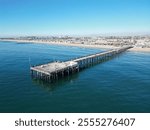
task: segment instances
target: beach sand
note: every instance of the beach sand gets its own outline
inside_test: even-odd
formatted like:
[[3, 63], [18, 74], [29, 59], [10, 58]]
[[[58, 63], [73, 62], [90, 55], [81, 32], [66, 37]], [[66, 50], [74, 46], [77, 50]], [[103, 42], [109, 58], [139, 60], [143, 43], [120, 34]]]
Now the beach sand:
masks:
[[130, 51], [143, 52], [150, 52], [150, 48], [145, 48], [135, 47], [128, 50]]
[[[56, 42], [43, 41], [31, 40], [0, 40], [1, 41], [18, 42], [16, 43], [33, 43], [38, 44], [36, 43], [45, 44], [56, 45], [71, 46], [77, 47], [88, 48], [104, 49], [112, 49], [119, 48], [119, 47], [107, 45], [90, 45], [82, 44], [70, 43]], [[150, 52], [150, 48], [142, 48], [138, 47], [134, 47], [128, 50], [130, 51], [145, 52]]]

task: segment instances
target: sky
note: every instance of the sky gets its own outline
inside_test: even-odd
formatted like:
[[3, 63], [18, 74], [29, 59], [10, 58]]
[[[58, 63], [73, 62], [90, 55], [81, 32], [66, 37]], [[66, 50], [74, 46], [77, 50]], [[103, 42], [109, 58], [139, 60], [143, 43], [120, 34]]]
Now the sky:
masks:
[[150, 0], [0, 0], [0, 36], [20, 36], [37, 35], [41, 36], [58, 35], [110, 35], [116, 34], [118, 35], [131, 34], [150, 34]]

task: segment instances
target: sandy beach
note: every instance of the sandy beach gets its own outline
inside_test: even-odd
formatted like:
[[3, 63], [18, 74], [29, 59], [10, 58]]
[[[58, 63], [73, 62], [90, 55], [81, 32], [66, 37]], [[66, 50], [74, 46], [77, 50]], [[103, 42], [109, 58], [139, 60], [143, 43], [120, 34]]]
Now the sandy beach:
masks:
[[[90, 48], [105, 49], [112, 49], [119, 48], [119, 47], [107, 45], [88, 45], [82, 44], [70, 43], [56, 42], [43, 41], [31, 40], [0, 40], [1, 41], [18, 42], [16, 43], [29, 43], [38, 44], [36, 43], [45, 44], [56, 45], [71, 46], [77, 47]], [[144, 52], [150, 52], [150, 48], [142, 48], [138, 47], [134, 47], [128, 50], [129, 51]]]
[[128, 50], [130, 51], [143, 52], [150, 52], [150, 48], [143, 48], [135, 47]]

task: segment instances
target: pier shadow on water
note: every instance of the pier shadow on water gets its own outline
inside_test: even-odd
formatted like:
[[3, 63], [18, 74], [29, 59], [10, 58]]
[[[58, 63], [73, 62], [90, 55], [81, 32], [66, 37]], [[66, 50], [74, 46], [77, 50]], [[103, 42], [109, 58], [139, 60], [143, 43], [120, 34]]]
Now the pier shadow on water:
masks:
[[62, 77], [64, 78], [60, 78], [57, 80], [55, 80], [51, 82], [46, 81], [38, 79], [36, 79], [32, 78], [32, 80], [33, 84], [34, 84], [44, 89], [49, 92], [54, 91], [59, 88], [62, 87], [66, 86], [64, 85], [67, 84], [73, 81], [78, 79], [79, 73], [75, 73], [73, 74], [72, 74], [68, 76]]

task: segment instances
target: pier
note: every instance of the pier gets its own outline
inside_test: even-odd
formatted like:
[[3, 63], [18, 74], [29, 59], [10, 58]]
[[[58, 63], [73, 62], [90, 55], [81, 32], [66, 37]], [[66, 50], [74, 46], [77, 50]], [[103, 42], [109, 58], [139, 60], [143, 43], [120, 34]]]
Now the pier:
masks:
[[74, 73], [78, 72], [83, 69], [88, 67], [90, 65], [101, 62], [102, 61], [112, 57], [121, 53], [133, 47], [131, 46], [126, 46], [128, 47], [123, 47], [115, 49], [112, 49], [107, 51], [94, 54], [82, 57], [67, 61], [63, 62], [64, 61], [57, 61], [41, 65], [35, 66], [30, 67], [32, 77], [36, 79], [44, 80], [45, 81], [52, 82], [59, 79], [60, 78], [65, 77], [63, 76], [68, 76]]

